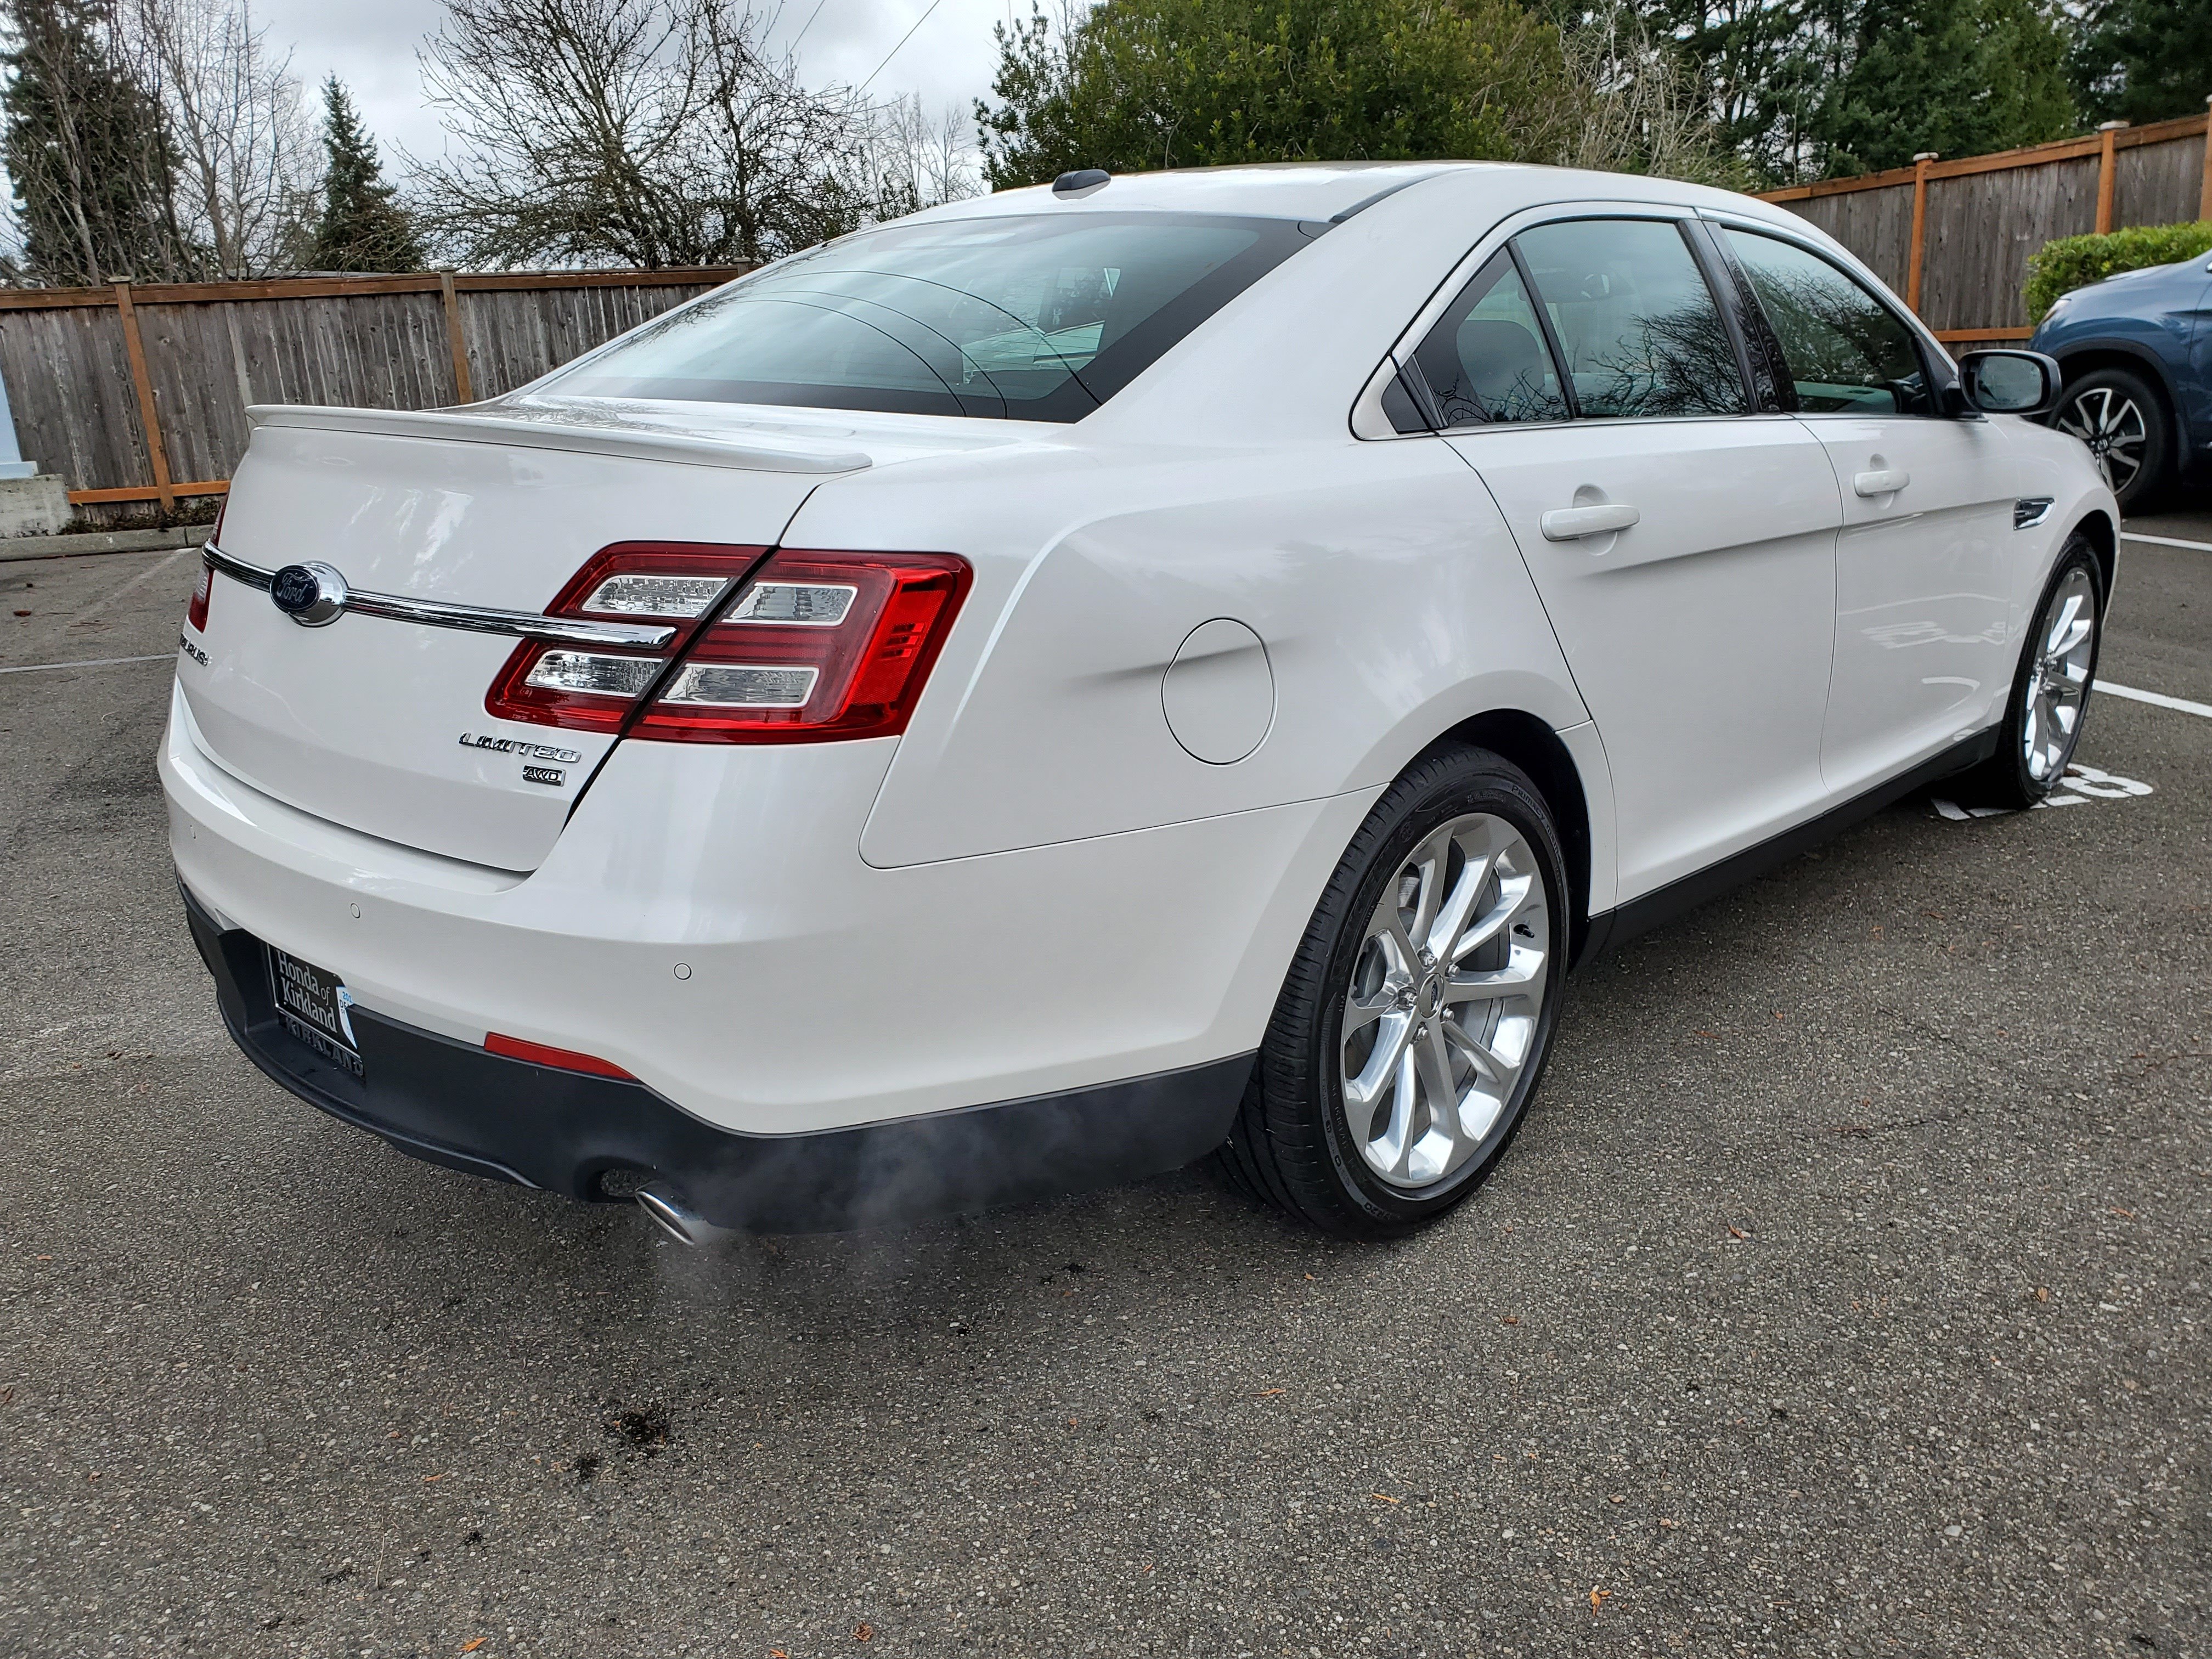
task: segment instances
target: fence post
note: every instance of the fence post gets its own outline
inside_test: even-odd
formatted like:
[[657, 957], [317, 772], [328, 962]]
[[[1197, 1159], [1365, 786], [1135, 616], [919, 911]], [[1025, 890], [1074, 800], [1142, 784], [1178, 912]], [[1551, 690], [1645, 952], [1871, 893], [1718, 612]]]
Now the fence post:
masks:
[[1938, 152], [1921, 152], [1914, 155], [1914, 185], [1906, 296], [1908, 307], [1918, 314], [1919, 308], [1924, 244], [1925, 208], [1929, 171]]
[[2207, 96], [2208, 112], [2205, 148], [2200, 198], [2199, 216], [2201, 220], [2212, 221], [2212, 96]]
[[129, 283], [125, 282], [114, 284], [115, 300], [139, 407], [158, 499], [165, 514], [174, 513], [177, 498], [161, 440], [156, 403]]
[[2113, 228], [2115, 170], [2115, 139], [2117, 132], [2129, 125], [2125, 121], [2115, 120], [2101, 124], [2098, 129], [2100, 137], [2100, 167], [2095, 227], [2096, 234], [2108, 234]]
[[474, 401], [462, 321], [453, 275], [449, 271], [441, 271], [440, 281], [457, 392], [457, 402], [465, 404]]

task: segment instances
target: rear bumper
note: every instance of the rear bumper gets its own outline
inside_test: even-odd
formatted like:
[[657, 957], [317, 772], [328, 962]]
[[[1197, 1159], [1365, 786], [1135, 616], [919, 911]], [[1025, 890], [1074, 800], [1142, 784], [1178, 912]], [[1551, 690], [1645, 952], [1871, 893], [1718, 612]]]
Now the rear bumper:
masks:
[[224, 1022], [242, 1051], [281, 1086], [334, 1116], [378, 1135], [409, 1155], [467, 1172], [591, 1200], [609, 1200], [608, 1176], [659, 1176], [714, 1224], [771, 1233], [829, 1231], [894, 1222], [1104, 1186], [1177, 1168], [1208, 1152], [1224, 1139], [1252, 1066], [1251, 1054], [1102, 1086], [816, 1133], [754, 1136], [717, 1128], [686, 1113], [642, 1084], [578, 1073], [512, 1059], [356, 1007], [350, 1014], [364, 1060], [361, 1078], [299, 1041], [278, 1022], [269, 988], [264, 945], [244, 929], [228, 929], [180, 886], [192, 937], [216, 982]]
[[619, 744], [544, 864], [530, 874], [486, 870], [378, 841], [275, 801], [226, 772], [204, 751], [179, 700], [161, 761], [178, 878], [219, 921], [337, 974], [362, 1012], [477, 1052], [489, 1033], [599, 1057], [711, 1128], [770, 1140], [943, 1115], [991, 1103], [1055, 1097], [1204, 1067], [1257, 1047], [1313, 902], [1368, 803], [1363, 794], [999, 854], [886, 871], [861, 861], [855, 846], [893, 741], [761, 747], [639, 743]]

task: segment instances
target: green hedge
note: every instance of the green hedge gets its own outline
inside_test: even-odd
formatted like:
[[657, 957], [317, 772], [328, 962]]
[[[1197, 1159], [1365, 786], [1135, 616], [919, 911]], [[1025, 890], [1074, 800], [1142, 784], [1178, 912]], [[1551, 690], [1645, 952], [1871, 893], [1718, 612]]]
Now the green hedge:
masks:
[[2080, 235], [2053, 240], [2030, 257], [2024, 296], [2031, 321], [2039, 323], [2057, 300], [2068, 292], [2122, 272], [2185, 260], [2212, 251], [2212, 220], [2166, 226], [2130, 228], [2103, 234]]

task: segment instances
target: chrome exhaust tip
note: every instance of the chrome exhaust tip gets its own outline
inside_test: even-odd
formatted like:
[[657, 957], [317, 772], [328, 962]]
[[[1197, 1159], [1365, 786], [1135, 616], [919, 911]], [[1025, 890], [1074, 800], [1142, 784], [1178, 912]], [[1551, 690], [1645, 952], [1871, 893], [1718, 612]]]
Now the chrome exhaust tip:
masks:
[[715, 1225], [692, 1209], [676, 1189], [664, 1182], [650, 1182], [638, 1188], [635, 1199], [640, 1208], [675, 1242], [691, 1249], [704, 1249], [720, 1244], [737, 1236], [736, 1231]]

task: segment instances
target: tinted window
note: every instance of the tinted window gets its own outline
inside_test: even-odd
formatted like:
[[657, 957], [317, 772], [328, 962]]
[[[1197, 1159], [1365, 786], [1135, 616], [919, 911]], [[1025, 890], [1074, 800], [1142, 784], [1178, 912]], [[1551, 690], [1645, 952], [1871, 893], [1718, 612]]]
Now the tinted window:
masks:
[[1235, 295], [1307, 241], [1291, 221], [1200, 216], [1082, 214], [1057, 217], [987, 218], [885, 228], [854, 234], [777, 264], [581, 362], [544, 389], [575, 395], [804, 405], [1056, 421], [1076, 421], [1115, 393]]
[[1800, 408], [1807, 413], [1932, 414], [1924, 370], [1912, 335], [1906, 325], [1863, 285], [1824, 258], [1778, 239], [1727, 228], [1723, 235], [1747, 276], [1778, 343]]
[[1590, 220], [1543, 226], [1523, 234], [1516, 240], [1553, 325], [1571, 380], [1577, 412], [1586, 417], [1743, 414], [1748, 406], [1735, 349], [1717, 305], [1681, 233], [1670, 222], [1632, 220]]
[[1485, 422], [1564, 421], [1569, 413], [1536, 313], [1510, 256], [1502, 253], [1490, 260], [1464, 288], [1414, 355], [1443, 426]]

